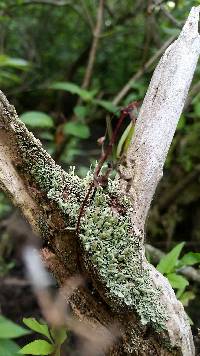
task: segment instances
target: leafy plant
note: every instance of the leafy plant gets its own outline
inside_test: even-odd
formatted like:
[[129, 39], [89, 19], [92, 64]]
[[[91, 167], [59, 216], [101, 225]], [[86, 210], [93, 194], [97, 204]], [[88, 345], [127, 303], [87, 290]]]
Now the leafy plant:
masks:
[[61, 345], [63, 344], [67, 337], [67, 332], [65, 327], [53, 328], [55, 327], [49, 328], [46, 323], [39, 322], [34, 318], [24, 318], [23, 320], [24, 324], [34, 331], [47, 338], [47, 340], [41, 339], [39, 339], [29, 343], [22, 348], [20, 349], [19, 353], [27, 355], [49, 355], [53, 353], [56, 355], [54, 356], [60, 356], [61, 349]]
[[0, 316], [0, 355], [5, 356], [17, 356], [20, 349], [16, 342], [15, 342], [11, 339], [13, 339], [26, 335], [30, 333], [30, 331], [18, 325], [5, 317], [1, 315]]
[[186, 278], [179, 274], [180, 273], [180, 269], [186, 266], [191, 266], [200, 263], [200, 253], [195, 253], [191, 252], [187, 253], [181, 258], [179, 258], [180, 255], [185, 243], [183, 242], [174, 247], [170, 252], [163, 257], [161, 259], [157, 266], [157, 270], [167, 277], [172, 287], [177, 290], [176, 294], [185, 307], [187, 306], [190, 300], [194, 299], [195, 295], [192, 291], [184, 291], [189, 284], [189, 282]]

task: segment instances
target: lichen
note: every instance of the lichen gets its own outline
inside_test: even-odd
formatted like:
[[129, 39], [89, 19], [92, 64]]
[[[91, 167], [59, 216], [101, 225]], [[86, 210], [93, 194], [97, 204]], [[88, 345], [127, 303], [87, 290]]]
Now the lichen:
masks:
[[[108, 297], [112, 297], [117, 308], [126, 306], [129, 310], [135, 310], [138, 314], [142, 324], [150, 323], [159, 330], [165, 329], [165, 323], [168, 317], [165, 306], [159, 302], [162, 291], [153, 285], [148, 268], [142, 266], [143, 246], [142, 237], [134, 235], [131, 219], [132, 208], [129, 198], [120, 194], [119, 183], [117, 179], [109, 179], [108, 184], [106, 188], [98, 187], [94, 188], [85, 207], [81, 218], [79, 230], [79, 236], [82, 247], [85, 251], [85, 263], [87, 268], [90, 264], [96, 270], [101, 281], [105, 288]], [[16, 125], [15, 130], [18, 136], [18, 141], [21, 154], [25, 165], [24, 168], [36, 183], [41, 190], [46, 193], [47, 198], [56, 205], [65, 217], [69, 228], [76, 229], [81, 206], [88, 190], [89, 185], [93, 177], [90, 171], [85, 179], [81, 179], [76, 176], [73, 169], [68, 173], [63, 172], [63, 170], [51, 160], [50, 156], [43, 150], [37, 141], [24, 132], [24, 127]]]
[[[167, 318], [165, 307], [159, 301], [161, 289], [153, 287], [148, 268], [142, 266], [143, 246], [142, 237], [134, 235], [132, 227], [131, 218], [132, 209], [131, 204], [127, 197], [121, 197], [117, 179], [114, 181], [109, 180], [106, 190], [101, 187], [98, 188], [95, 195], [89, 205], [86, 209], [81, 221], [80, 237], [91, 261], [93, 265], [97, 270], [108, 291], [108, 294], [112, 296], [116, 302], [116, 309], [121, 305], [136, 310], [139, 315], [142, 324], [150, 323], [159, 329], [164, 329]], [[118, 207], [113, 206], [113, 202], [117, 201]]]

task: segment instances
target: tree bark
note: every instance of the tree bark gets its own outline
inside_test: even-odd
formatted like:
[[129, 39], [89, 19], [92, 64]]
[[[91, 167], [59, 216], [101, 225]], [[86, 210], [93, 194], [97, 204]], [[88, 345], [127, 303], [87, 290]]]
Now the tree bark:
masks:
[[2, 189], [7, 193], [14, 204], [19, 207], [33, 228], [43, 240], [46, 247], [42, 252], [47, 265], [62, 286], [68, 277], [79, 274], [83, 275], [88, 281], [87, 286], [79, 287], [69, 300], [75, 315], [80, 319], [86, 321], [95, 328], [106, 330], [113, 326], [120, 331], [120, 336], [110, 348], [103, 350], [110, 355], [194, 355], [194, 346], [190, 326], [182, 305], [177, 299], [168, 281], [151, 265], [146, 260], [144, 253], [144, 226], [149, 207], [158, 182], [162, 175], [163, 165], [187, 95], [199, 55], [200, 43], [198, 28], [199, 6], [192, 9], [187, 21], [178, 39], [167, 50], [161, 59], [153, 76], [136, 124], [135, 133], [127, 155], [127, 167], [123, 167], [123, 178], [109, 179], [107, 186], [94, 188], [81, 217], [79, 234], [76, 233], [78, 217], [83, 203], [93, 177], [90, 171], [85, 179], [78, 178], [73, 171], [65, 172], [58, 166], [18, 118], [14, 108], [8, 102], [4, 95], [0, 92], [0, 180]]

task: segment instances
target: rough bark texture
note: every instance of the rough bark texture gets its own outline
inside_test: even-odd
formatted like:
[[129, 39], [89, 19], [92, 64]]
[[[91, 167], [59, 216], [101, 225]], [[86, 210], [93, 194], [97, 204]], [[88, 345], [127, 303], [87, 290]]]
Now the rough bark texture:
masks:
[[[179, 39], [170, 46], [162, 58], [154, 74], [138, 119], [135, 136], [129, 150], [127, 160], [128, 169], [126, 180], [109, 180], [107, 187], [94, 188], [81, 219], [79, 237], [75, 232], [79, 213], [90, 183], [93, 178], [91, 173], [84, 179], [79, 179], [72, 170], [66, 174], [43, 149], [41, 145], [19, 120], [14, 109], [8, 102], [4, 95], [0, 92], [0, 179], [2, 189], [8, 194], [15, 205], [19, 206], [29, 222], [39, 234], [47, 246], [43, 251], [43, 257], [60, 284], [64, 283], [67, 277], [81, 273], [88, 281], [87, 286], [79, 288], [72, 296], [70, 302], [74, 313], [81, 319], [87, 321], [96, 328], [107, 328], [112, 324], [120, 330], [120, 336], [114, 346], [105, 352], [110, 355], [181, 355], [190, 356], [194, 355], [194, 347], [190, 327], [182, 305], [177, 299], [166, 278], [147, 262], [144, 255], [144, 222], [157, 184], [162, 174], [162, 169], [191, 81], [199, 54], [200, 44], [199, 36], [197, 31], [199, 8], [193, 8]], [[129, 192], [124, 189], [128, 179], [130, 187]]]

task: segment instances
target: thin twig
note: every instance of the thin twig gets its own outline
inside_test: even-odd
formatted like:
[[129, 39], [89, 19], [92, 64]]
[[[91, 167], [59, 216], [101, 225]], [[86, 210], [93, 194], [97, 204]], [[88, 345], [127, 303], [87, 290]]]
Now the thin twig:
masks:
[[85, 73], [84, 80], [83, 78], [82, 88], [86, 89], [89, 87], [91, 79], [95, 61], [97, 50], [99, 42], [102, 25], [103, 20], [104, 0], [99, 0], [99, 5], [97, 13], [97, 19], [95, 28], [93, 32], [93, 40], [89, 56], [87, 67]]
[[164, 5], [161, 5], [160, 8], [163, 13], [165, 16], [166, 17], [170, 20], [172, 24], [176, 26], [177, 28], [181, 28], [183, 24], [178, 21], [169, 11], [167, 11]]

